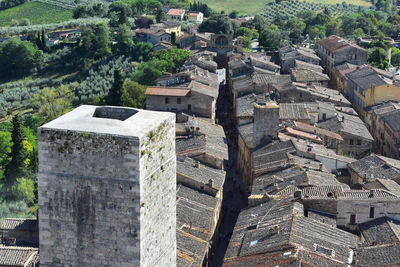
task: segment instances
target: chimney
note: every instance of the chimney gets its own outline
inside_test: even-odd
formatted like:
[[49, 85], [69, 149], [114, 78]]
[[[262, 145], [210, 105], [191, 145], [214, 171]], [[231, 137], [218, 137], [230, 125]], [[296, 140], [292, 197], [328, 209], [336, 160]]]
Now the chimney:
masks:
[[370, 189], [370, 193], [368, 197], [371, 198], [375, 197], [374, 196], [374, 190], [372, 189]]
[[211, 188], [213, 185], [213, 179], [209, 179], [208, 184]]
[[279, 188], [278, 184], [276, 183], [274, 183], [273, 186], [274, 190], [278, 190]]
[[319, 166], [319, 170], [322, 171], [323, 167], [323, 163], [320, 163]]
[[294, 198], [297, 199], [301, 199], [302, 197], [302, 191], [298, 190], [299, 191], [295, 191], [294, 194]]
[[200, 168], [200, 162], [199, 161], [195, 161], [195, 168]]

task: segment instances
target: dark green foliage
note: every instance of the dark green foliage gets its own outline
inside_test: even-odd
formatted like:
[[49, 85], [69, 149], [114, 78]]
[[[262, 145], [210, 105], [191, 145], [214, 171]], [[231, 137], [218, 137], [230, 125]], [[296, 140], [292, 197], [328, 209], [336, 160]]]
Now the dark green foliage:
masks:
[[27, 170], [25, 164], [26, 155], [23, 142], [24, 140], [24, 133], [22, 127], [22, 117], [18, 114], [13, 117], [12, 122], [12, 126], [13, 126], [11, 138], [13, 144], [11, 148], [10, 158], [11, 158], [10, 162], [5, 166], [5, 180], [6, 184], [14, 184], [16, 177], [21, 177], [25, 175]]
[[214, 15], [210, 17], [210, 18], [199, 25], [199, 32], [210, 32], [217, 33], [232, 34], [234, 33], [234, 29], [233, 24], [229, 21], [227, 17], [222, 15]]
[[[111, 4], [109, 8], [108, 14], [110, 18], [110, 25], [113, 27], [118, 27], [118, 25], [123, 24], [127, 24], [128, 22], [128, 17], [131, 16], [132, 12], [131, 8], [127, 5], [122, 3], [116, 2], [112, 4]], [[114, 20], [115, 16], [116, 14], [117, 20]], [[110, 16], [110, 14], [114, 14]]]
[[124, 83], [123, 89], [122, 102], [123, 106], [125, 106], [137, 108], [144, 108], [144, 104], [146, 87], [134, 81], [128, 81]]
[[150, 25], [153, 24], [153, 20], [151, 18], [143, 16], [138, 17], [135, 21], [135, 24], [137, 28], [150, 28]]
[[168, 63], [168, 67], [163, 71], [174, 73], [178, 72], [180, 68], [186, 60], [190, 54], [190, 52], [186, 50], [180, 49], [162, 49], [164, 50], [159, 50], [151, 53], [150, 55], [150, 59], [153, 59], [165, 61]]
[[176, 34], [177, 33], [173, 32], [171, 34], [171, 42], [174, 46], [176, 43]]
[[82, 31], [81, 37], [79, 43], [79, 48], [82, 54], [86, 55], [85, 56], [98, 58], [106, 56], [111, 55], [111, 45], [110, 30], [108, 26], [104, 23], [99, 23], [90, 28], [87, 28]]
[[86, 6], [77, 6], [73, 11], [73, 17], [76, 19], [80, 18], [95, 17], [104, 17], [106, 12], [106, 11], [102, 3], [97, 3], [91, 6], [84, 5]]
[[267, 20], [261, 16], [259, 15], [255, 15], [254, 18], [248, 21], [241, 24], [241, 27], [246, 27], [251, 29], [255, 29], [259, 32], [260, 32], [269, 24]]
[[229, 17], [233, 19], [237, 18], [238, 14], [239, 13], [235, 10], [233, 11], [229, 14]]
[[22, 75], [30, 73], [35, 67], [39, 67], [44, 61], [44, 57], [43, 52], [38, 49], [35, 45], [28, 41], [22, 41], [18, 38], [14, 38], [4, 42], [0, 44], [0, 77], [13, 76]]
[[166, 61], [158, 60], [151, 60], [147, 62], [145, 62], [140, 64], [136, 70], [132, 75], [132, 80], [144, 85], [155, 85], [155, 80], [161, 76], [163, 71], [168, 67]]
[[134, 44], [130, 27], [125, 24], [121, 24], [118, 28], [118, 32], [116, 36], [115, 35], [115, 39], [117, 43], [114, 47], [115, 52], [119, 54], [126, 54], [131, 53], [134, 46]]
[[119, 69], [115, 69], [114, 72], [114, 81], [111, 88], [110, 89], [108, 94], [105, 98], [105, 101], [106, 105], [117, 106], [122, 106], [122, 97], [124, 80]]
[[394, 47], [392, 49], [392, 55], [391, 62], [393, 66], [399, 67], [400, 65], [400, 50]]
[[156, 15], [156, 22], [158, 23], [166, 19], [166, 15], [165, 14], [161, 8], [159, 8], [158, 10], [157, 8]]
[[136, 70], [132, 75], [132, 80], [144, 85], [155, 85], [155, 80], [161, 76], [164, 71], [174, 73], [179, 71], [179, 70], [190, 54], [188, 51], [180, 49], [166, 49], [164, 50], [159, 50], [151, 53], [149, 57], [149, 61], [141, 63]]
[[275, 25], [271, 25], [270, 27], [265, 30], [261, 32], [259, 39], [260, 46], [262, 46], [265, 50], [269, 51], [270, 50], [277, 50], [281, 45], [281, 32]]
[[385, 50], [385, 49], [379, 47], [375, 47], [368, 50], [368, 60], [371, 65], [382, 69], [386, 69], [388, 66], [387, 54]]
[[147, 42], [140, 42], [136, 44], [135, 44], [133, 48], [132, 56], [135, 61], [147, 61], [148, 58], [153, 47], [153, 46], [151, 43]]
[[22, 4], [26, 2], [28, 0], [4, 0], [0, 1], [0, 10], [2, 10], [14, 7]]
[[99, 104], [101, 98], [108, 94], [108, 92], [112, 85], [114, 80], [114, 71], [116, 68], [120, 69], [123, 75], [132, 73], [131, 72], [135, 70], [132, 64], [133, 58], [121, 56], [117, 58], [104, 58], [97, 61], [92, 65], [88, 72], [89, 73], [86, 79], [78, 85], [78, 86], [75, 90], [75, 97], [73, 101], [74, 105], [78, 105], [82, 103], [86, 103]]
[[207, 4], [198, 2], [195, 1], [190, 7], [189, 10], [192, 11], [199, 11], [203, 13], [205, 17], [208, 17], [212, 15], [213, 13], [213, 11], [209, 8]]

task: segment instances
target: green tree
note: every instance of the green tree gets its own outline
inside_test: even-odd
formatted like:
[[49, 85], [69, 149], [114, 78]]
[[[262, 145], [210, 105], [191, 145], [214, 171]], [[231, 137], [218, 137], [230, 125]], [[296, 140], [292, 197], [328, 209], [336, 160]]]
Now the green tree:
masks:
[[93, 53], [92, 48], [94, 40], [94, 33], [92, 28], [88, 27], [83, 29], [81, 35], [79, 42], [79, 49], [81, 53], [87, 56], [91, 55]]
[[113, 22], [110, 21], [110, 25], [113, 27], [119, 27], [117, 26], [121, 24], [125, 24], [129, 23], [128, 18], [130, 15], [131, 17], [132, 12], [131, 8], [127, 5], [121, 2], [115, 2], [111, 4], [109, 8], [109, 14], [113, 12], [117, 15], [118, 19], [116, 22], [117, 23]]
[[275, 25], [270, 25], [266, 30], [262, 31], [259, 38], [259, 42], [262, 47], [266, 50], [275, 50], [280, 48], [281, 37], [281, 33], [277, 26]]
[[320, 39], [325, 38], [326, 34], [326, 30], [325, 26], [321, 25], [315, 25], [311, 27], [309, 32], [310, 38], [315, 39]]
[[[0, 131], [0, 166], [4, 166], [7, 165], [8, 158], [11, 151], [11, 133], [7, 131]], [[0, 180], [2, 177], [2, 170], [0, 167]]]
[[175, 49], [165, 49], [156, 51], [151, 53], [150, 55], [150, 59], [156, 59], [164, 61], [166, 61], [168, 65], [167, 69], [163, 69], [163, 71], [166, 71], [174, 73], [178, 72], [179, 70], [190, 54], [190, 52], [186, 50], [180, 49]]
[[134, 45], [133, 50], [132, 56], [135, 61], [147, 61], [148, 58], [153, 46], [150, 42], [138, 42], [138, 43]]
[[340, 33], [340, 21], [335, 19], [336, 20], [331, 20], [326, 26], [326, 36], [337, 35], [341, 34]]
[[365, 34], [361, 28], [358, 28], [354, 30], [353, 34], [354, 38], [355, 36], [356, 38], [365, 36]]
[[388, 67], [387, 53], [386, 53], [385, 49], [384, 49], [380, 47], [375, 47], [368, 50], [368, 60], [371, 65], [378, 68], [385, 69]]
[[341, 25], [342, 31], [345, 37], [351, 36], [352, 35], [354, 30], [356, 29], [358, 24], [357, 25], [356, 17], [353, 15], [347, 15], [341, 17]]
[[176, 32], [172, 32], [171, 35], [171, 42], [174, 46], [176, 43]]
[[144, 104], [146, 87], [134, 81], [128, 81], [124, 83], [123, 87], [122, 102], [123, 106], [125, 106], [137, 108], [144, 108]]
[[12, 77], [18, 75], [26, 74], [36, 67], [40, 66], [44, 61], [44, 56], [43, 51], [39, 50], [35, 45], [28, 41], [22, 41], [18, 38], [12, 38], [12, 39], [5, 41], [0, 44], [0, 76], [6, 77], [7, 75]]
[[46, 88], [41, 90], [39, 94], [34, 94], [31, 100], [31, 103], [35, 110], [48, 121], [53, 120], [71, 110], [72, 106], [71, 103], [73, 99], [73, 93], [71, 89], [64, 85], [62, 85], [54, 89]]
[[26, 165], [25, 161], [26, 157], [26, 152], [24, 146], [24, 133], [22, 127], [22, 117], [18, 114], [13, 117], [12, 122], [13, 127], [11, 136], [12, 144], [10, 156], [11, 160], [8, 163], [5, 168], [5, 180], [6, 184], [11, 185], [14, 183], [16, 178], [24, 176], [26, 173]]
[[400, 49], [396, 48], [397, 47], [392, 47], [391, 56], [391, 64], [394, 66], [399, 67], [400, 65]]
[[234, 28], [232, 23], [228, 20], [226, 16], [220, 15], [214, 15], [199, 25], [199, 31], [202, 32], [211, 32], [219, 34], [219, 33], [228, 34], [233, 34], [234, 32]]
[[163, 71], [165, 71], [168, 67], [168, 62], [164, 60], [160, 60], [154, 59], [147, 62], [141, 63], [132, 75], [132, 80], [144, 85], [154, 85], [156, 80], [157, 79], [161, 76]]
[[116, 39], [117, 43], [115, 47], [116, 52], [120, 54], [129, 53], [131, 52], [134, 46], [134, 44], [130, 27], [125, 24], [121, 24], [118, 28], [118, 32], [115, 39]]
[[119, 69], [115, 69], [114, 72], [114, 81], [111, 88], [110, 89], [107, 96], [105, 97], [105, 101], [106, 105], [117, 106], [122, 106], [122, 100], [123, 88], [124, 80], [122, 76], [121, 72]]
[[237, 18], [238, 14], [238, 11], [234, 10], [229, 14], [229, 17], [233, 19]]
[[30, 179], [23, 177], [19, 178], [18, 177], [12, 188], [12, 192], [15, 199], [15, 200], [19, 200], [23, 201], [28, 205], [30, 205], [34, 204], [36, 198], [35, 197], [35, 189], [34, 182]]
[[295, 17], [293, 17], [288, 20], [285, 25], [284, 28], [290, 32], [289, 36], [292, 43], [297, 44], [301, 43], [303, 41], [304, 37], [304, 32], [306, 25], [302, 19]]
[[108, 26], [104, 23], [100, 23], [93, 26], [93, 32], [94, 36], [93, 39], [93, 48], [95, 52], [95, 57], [99, 58], [102, 57], [106, 56], [111, 55], [111, 43], [110, 30]]
[[158, 23], [164, 20], [166, 20], [166, 16], [162, 9], [160, 7], [158, 10], [157, 8], [156, 15], [156, 22]]

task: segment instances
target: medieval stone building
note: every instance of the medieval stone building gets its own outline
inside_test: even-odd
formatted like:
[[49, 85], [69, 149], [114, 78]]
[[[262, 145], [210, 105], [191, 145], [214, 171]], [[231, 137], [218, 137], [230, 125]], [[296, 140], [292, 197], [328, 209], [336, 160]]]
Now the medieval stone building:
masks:
[[176, 184], [175, 129], [175, 114], [165, 113], [118, 107], [81, 106], [73, 111], [43, 126], [38, 129], [39, 148], [39, 176], [38, 180], [40, 259], [41, 266], [172, 266], [176, 264]]

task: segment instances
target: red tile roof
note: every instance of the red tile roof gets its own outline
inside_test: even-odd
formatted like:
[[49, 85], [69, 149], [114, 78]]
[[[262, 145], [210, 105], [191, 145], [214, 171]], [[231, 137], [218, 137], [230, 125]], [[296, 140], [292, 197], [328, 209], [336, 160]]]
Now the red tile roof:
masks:
[[294, 128], [288, 127], [286, 129], [289, 134], [304, 138], [315, 141], [319, 143], [322, 143], [322, 140], [317, 135], [293, 129]]
[[357, 45], [345, 39], [335, 35], [333, 35], [319, 41], [318, 42], [320, 45], [324, 47], [331, 52], [342, 48], [345, 47], [351, 46], [358, 49], [364, 50], [364, 49]]
[[342, 141], [344, 141], [342, 137], [338, 134], [334, 132], [324, 129], [305, 123], [297, 121], [295, 121], [294, 124], [296, 129], [306, 132], [313, 133], [326, 136]]
[[171, 88], [153, 87], [147, 87], [146, 91], [146, 95], [150, 95], [167, 96], [187, 96], [190, 92], [190, 90], [188, 89], [176, 88]]
[[185, 10], [181, 9], [170, 9], [167, 14], [167, 15], [174, 16], [182, 16], [185, 12]]

